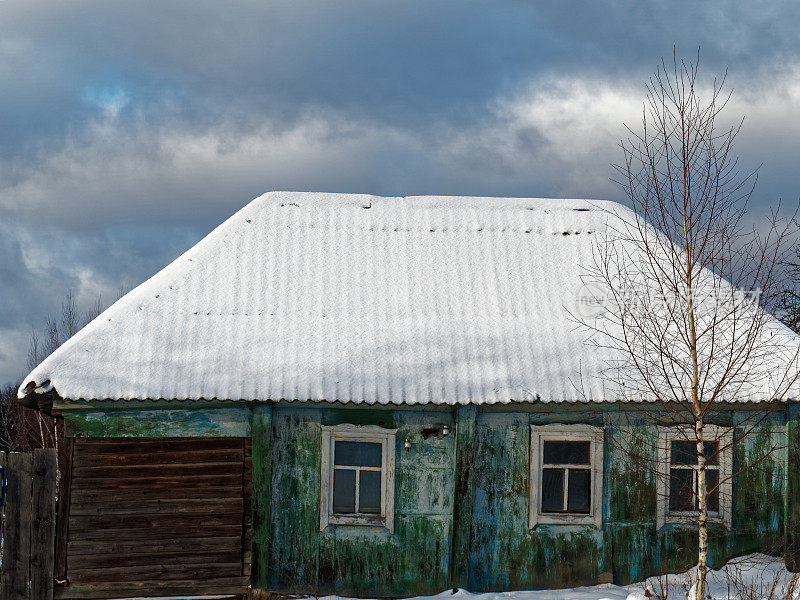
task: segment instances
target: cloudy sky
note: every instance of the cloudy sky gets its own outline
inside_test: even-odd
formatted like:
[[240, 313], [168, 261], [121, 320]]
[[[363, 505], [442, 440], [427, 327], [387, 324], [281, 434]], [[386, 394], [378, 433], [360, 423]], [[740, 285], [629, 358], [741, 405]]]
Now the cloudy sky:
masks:
[[277, 189], [374, 193], [382, 195], [443, 194], [620, 198], [610, 178], [623, 123], [636, 124], [641, 111], [643, 84], [662, 56], [693, 55], [701, 46], [704, 72], [710, 76], [727, 68], [735, 96], [728, 113], [748, 116], [737, 147], [745, 166], [762, 166], [754, 209], [800, 198], [800, 4], [792, 1], [705, 2], [619, 1], [553, 2], [495, 1], [217, 1], [165, 2], [0, 0], [0, 384], [23, 376], [31, 329], [58, 312], [64, 294], [71, 289], [84, 310], [100, 295], [111, 301], [119, 287], [138, 284], [192, 245], [214, 226], [261, 192]]

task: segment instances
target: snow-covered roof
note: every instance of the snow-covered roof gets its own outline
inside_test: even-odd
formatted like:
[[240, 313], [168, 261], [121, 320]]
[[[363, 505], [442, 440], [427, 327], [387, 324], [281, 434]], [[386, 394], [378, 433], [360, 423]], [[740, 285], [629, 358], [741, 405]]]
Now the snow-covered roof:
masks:
[[540, 400], [545, 401], [609, 400], [603, 390], [604, 355], [586, 341], [587, 334], [573, 321], [586, 266], [592, 262], [593, 240], [611, 215], [628, 209], [605, 201], [452, 197], [387, 198], [362, 195], [273, 192], [255, 199], [155, 276], [124, 296], [34, 369], [22, 384], [51, 385], [65, 400], [118, 399], [321, 400], [381, 404], [418, 403], [455, 404]]

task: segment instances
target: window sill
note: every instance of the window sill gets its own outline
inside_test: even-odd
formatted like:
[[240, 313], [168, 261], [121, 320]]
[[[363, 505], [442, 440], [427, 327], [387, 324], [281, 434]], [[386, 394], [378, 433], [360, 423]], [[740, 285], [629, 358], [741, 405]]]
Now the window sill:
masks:
[[573, 525], [594, 526], [600, 529], [602, 525], [602, 521], [593, 515], [573, 514], [558, 514], [546, 513], [537, 515], [535, 524], [530, 528], [533, 529], [538, 525]]
[[330, 515], [327, 521], [328, 525], [345, 525], [356, 526], [387, 527], [386, 522], [386, 518], [381, 516], [353, 515]]
[[[698, 513], [695, 511], [683, 511], [679, 512], [671, 512], [666, 514], [665, 516], [663, 525], [691, 525], [696, 526], [698, 523]], [[730, 528], [722, 514], [718, 513], [710, 513], [708, 516], [708, 520], [709, 524], [720, 525]]]

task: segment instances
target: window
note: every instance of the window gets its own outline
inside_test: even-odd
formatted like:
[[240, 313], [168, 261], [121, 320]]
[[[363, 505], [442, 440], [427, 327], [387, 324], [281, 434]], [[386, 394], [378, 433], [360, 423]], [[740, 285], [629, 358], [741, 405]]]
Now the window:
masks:
[[529, 522], [531, 529], [538, 524], [594, 524], [599, 528], [602, 524], [602, 492], [603, 436], [602, 429], [585, 425], [531, 426], [531, 480]]
[[[697, 498], [698, 472], [697, 447], [692, 429], [687, 427], [660, 427], [659, 432], [659, 442], [658, 505], [657, 524], [659, 528], [666, 523], [692, 523], [697, 521]], [[704, 452], [707, 459], [706, 468], [707, 489], [711, 490], [708, 496], [709, 520], [731, 527], [731, 483], [730, 478], [732, 469], [731, 452], [732, 432], [716, 426], [706, 425], [704, 434], [711, 440], [704, 443]]]
[[397, 430], [371, 426], [340, 425], [331, 427], [323, 426], [322, 439], [322, 457], [320, 519], [321, 530], [330, 524], [351, 525], [384, 526], [393, 532], [395, 434]]

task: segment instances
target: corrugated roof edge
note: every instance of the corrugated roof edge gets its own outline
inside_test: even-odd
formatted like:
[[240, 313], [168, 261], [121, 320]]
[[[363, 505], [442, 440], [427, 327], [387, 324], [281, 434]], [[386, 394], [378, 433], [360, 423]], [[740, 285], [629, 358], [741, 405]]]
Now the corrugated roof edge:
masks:
[[[510, 399], [502, 401], [477, 403], [460, 401], [452, 402], [445, 401], [435, 402], [388, 402], [332, 399], [292, 399], [282, 398], [252, 399], [188, 398], [184, 399], [174, 398], [149, 398], [83, 399], [61, 398], [62, 402], [73, 404], [98, 403], [118, 404], [151, 403], [193, 404], [202, 403], [290, 403], [337, 404], [360, 406], [448, 406], [471, 405], [486, 406], [516, 404], [557, 404], [561, 403], [576, 404], [623, 404], [656, 403], [657, 399], [622, 399], [606, 400], [584, 399], [556, 399], [546, 400], [541, 398], [520, 400]], [[720, 400], [720, 403], [754, 404], [769, 403], [789, 403], [796, 402], [796, 398], [773, 399], [756, 401], [744, 399]]]

